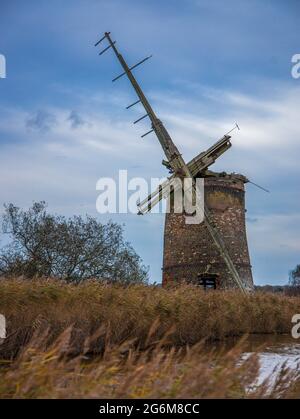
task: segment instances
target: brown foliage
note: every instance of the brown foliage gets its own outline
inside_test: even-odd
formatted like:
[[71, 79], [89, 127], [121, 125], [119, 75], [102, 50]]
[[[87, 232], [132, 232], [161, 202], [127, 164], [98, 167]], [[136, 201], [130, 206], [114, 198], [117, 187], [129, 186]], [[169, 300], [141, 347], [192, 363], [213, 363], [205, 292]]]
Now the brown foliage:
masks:
[[[68, 327], [50, 346], [48, 340], [48, 330], [41, 334], [37, 332], [12, 363], [3, 363], [0, 369], [0, 398], [150, 398], [279, 398], [296, 396], [296, 385], [290, 385], [299, 379], [299, 373], [282, 369], [271, 389], [268, 379], [258, 386], [253, 385], [258, 374], [258, 359], [256, 354], [241, 361], [242, 342], [230, 351], [219, 353], [209, 352], [203, 343], [179, 349], [165, 347], [168, 336], [142, 351], [138, 349], [133, 341], [127, 341], [120, 345], [111, 345], [105, 336], [106, 348], [101, 357], [91, 358], [87, 355], [91, 352], [90, 346], [95, 337], [86, 337], [81, 353], [73, 358], [72, 339], [72, 327]], [[155, 328], [149, 332], [149, 339]]]
[[[8, 338], [0, 347], [0, 356], [6, 358], [15, 357], [21, 348], [29, 341], [35, 330], [49, 330], [47, 339], [50, 345], [67, 327], [72, 326], [71, 344], [75, 353], [80, 353], [86, 337], [92, 335], [100, 329], [105, 331], [112, 345], [118, 345], [133, 339], [140, 348], [145, 347], [149, 330], [156, 324], [151, 340], [158, 341], [169, 332], [169, 343], [176, 346], [193, 345], [204, 339], [214, 340], [232, 336], [240, 336], [251, 333], [290, 333], [292, 316], [300, 311], [300, 298], [261, 293], [255, 293], [246, 298], [237, 291], [220, 291], [204, 292], [197, 287], [185, 286], [167, 290], [159, 287], [137, 286], [124, 287], [100, 284], [96, 281], [89, 281], [80, 285], [72, 285], [50, 279], [30, 281], [20, 279], [12, 280], [1, 279], [0, 284], [0, 312], [6, 316], [8, 325]], [[102, 354], [105, 349], [105, 342], [100, 336], [91, 348], [92, 352]]]

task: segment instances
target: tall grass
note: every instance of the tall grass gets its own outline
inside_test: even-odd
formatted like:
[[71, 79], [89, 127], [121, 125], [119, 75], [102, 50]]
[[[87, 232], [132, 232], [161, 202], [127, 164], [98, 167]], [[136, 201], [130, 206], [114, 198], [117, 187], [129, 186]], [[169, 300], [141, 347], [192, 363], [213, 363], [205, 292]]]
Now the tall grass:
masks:
[[[193, 345], [204, 339], [223, 339], [228, 336], [240, 336], [251, 333], [290, 333], [292, 316], [300, 311], [300, 298], [260, 293], [255, 293], [246, 298], [237, 291], [219, 291], [205, 292], [193, 286], [182, 286], [175, 289], [163, 289], [159, 287], [138, 286], [124, 287], [105, 285], [91, 281], [78, 286], [65, 284], [54, 280], [44, 280], [26, 281], [21, 279], [11, 280], [1, 279], [0, 284], [0, 312], [6, 316], [8, 329], [8, 337], [4, 344], [0, 345], [0, 356], [7, 359], [16, 356], [20, 350], [31, 338], [35, 330], [48, 330], [48, 338], [49, 346], [68, 326], [73, 326], [71, 340], [74, 353], [81, 353], [85, 338], [92, 335], [99, 329], [104, 330], [112, 346], [134, 339], [141, 349], [145, 345], [149, 331], [156, 323], [155, 331], [152, 335], [153, 342], [162, 339], [165, 334], [169, 333], [169, 344], [175, 346]], [[95, 353], [103, 353], [105, 346], [104, 338], [99, 338], [90, 349]]]
[[221, 354], [211, 352], [203, 343], [204, 339], [223, 339], [228, 336], [237, 336], [252, 333], [290, 333], [292, 316], [300, 310], [300, 298], [261, 293], [253, 294], [246, 298], [238, 292], [224, 292], [220, 291], [204, 292], [192, 286], [183, 286], [168, 290], [157, 287], [138, 286], [124, 287], [105, 285], [91, 281], [78, 286], [65, 284], [51, 279], [30, 281], [0, 279], [0, 313], [6, 315], [8, 337], [0, 346], [0, 398], [109, 398], [214, 398], [295, 397], [300, 394], [300, 381], [298, 372], [281, 371], [271, 391], [269, 383], [265, 382], [257, 387], [252, 387], [258, 375], [258, 357], [254, 355], [241, 361], [241, 345]]
[[[136, 346], [134, 341], [128, 341], [120, 345], [111, 345], [108, 340], [103, 356], [96, 358], [89, 358], [91, 350], [90, 345], [99, 334], [86, 338], [81, 353], [74, 357], [72, 347], [72, 327], [68, 327], [50, 346], [48, 340], [48, 331], [35, 335], [19, 354], [18, 358], [11, 363], [4, 363], [0, 368], [0, 398], [150, 398], [272, 398], [297, 397], [295, 384], [299, 378], [299, 371], [290, 372], [283, 367], [277, 377], [276, 381], [270, 388], [270, 382], [266, 380], [258, 386], [253, 385], [258, 375], [258, 359], [255, 354], [241, 361], [242, 344], [227, 352], [217, 354], [209, 351], [200, 343], [190, 348], [166, 348], [167, 337], [142, 351]], [[149, 331], [148, 341], [154, 330]]]

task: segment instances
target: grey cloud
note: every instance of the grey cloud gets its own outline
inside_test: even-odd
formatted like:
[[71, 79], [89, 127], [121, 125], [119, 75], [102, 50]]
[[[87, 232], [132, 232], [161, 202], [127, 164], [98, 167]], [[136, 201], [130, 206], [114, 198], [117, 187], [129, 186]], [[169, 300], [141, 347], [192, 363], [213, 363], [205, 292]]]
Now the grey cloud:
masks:
[[56, 120], [55, 116], [47, 111], [43, 110], [38, 110], [34, 115], [27, 119], [26, 123], [26, 127], [32, 129], [37, 130], [41, 132], [47, 132], [51, 130], [55, 125], [56, 124]]
[[77, 111], [73, 110], [72, 110], [69, 115], [67, 119], [71, 124], [71, 126], [74, 130], [75, 129], [85, 124], [86, 123], [85, 121], [80, 115]]

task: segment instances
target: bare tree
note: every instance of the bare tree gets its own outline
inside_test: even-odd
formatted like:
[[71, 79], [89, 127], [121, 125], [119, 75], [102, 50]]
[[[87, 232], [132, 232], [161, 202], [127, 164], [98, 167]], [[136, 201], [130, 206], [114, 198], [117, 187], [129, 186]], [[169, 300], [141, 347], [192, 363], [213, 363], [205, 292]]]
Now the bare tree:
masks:
[[93, 278], [104, 279], [109, 281], [120, 282], [124, 284], [146, 282], [148, 277], [147, 270], [134, 250], [128, 242], [124, 241], [122, 225], [111, 222], [104, 224], [89, 216], [84, 217], [78, 216], [67, 218], [62, 216], [49, 214], [46, 209], [46, 202], [35, 202], [30, 209], [25, 211], [11, 204], [5, 206], [5, 212], [3, 218], [3, 232], [10, 235], [11, 241], [7, 246], [3, 247], [0, 253], [0, 274], [8, 276], [24, 276], [30, 278], [38, 276], [47, 276], [59, 278], [74, 282], [78, 282]]
[[290, 296], [295, 296], [300, 294], [300, 265], [297, 265], [289, 274], [289, 279], [288, 286], [285, 287], [285, 294], [289, 295]]
[[293, 287], [299, 287], [300, 289], [300, 265], [297, 265], [294, 270], [291, 271], [289, 277], [289, 285]]

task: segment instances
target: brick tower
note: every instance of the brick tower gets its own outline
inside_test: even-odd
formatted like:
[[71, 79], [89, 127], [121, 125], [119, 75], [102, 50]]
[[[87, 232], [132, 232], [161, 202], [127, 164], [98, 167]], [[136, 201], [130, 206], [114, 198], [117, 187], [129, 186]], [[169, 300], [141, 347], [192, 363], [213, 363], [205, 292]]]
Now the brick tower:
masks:
[[[209, 233], [204, 223], [198, 224], [186, 224], [184, 214], [166, 213], [164, 239], [163, 286], [185, 282], [207, 285], [217, 288], [227, 289], [237, 287]], [[217, 228], [221, 234], [245, 288], [253, 289], [253, 282], [247, 241], [245, 221], [245, 191], [244, 184], [248, 181], [244, 176], [235, 174], [215, 173], [211, 176], [204, 179], [205, 200]]]

